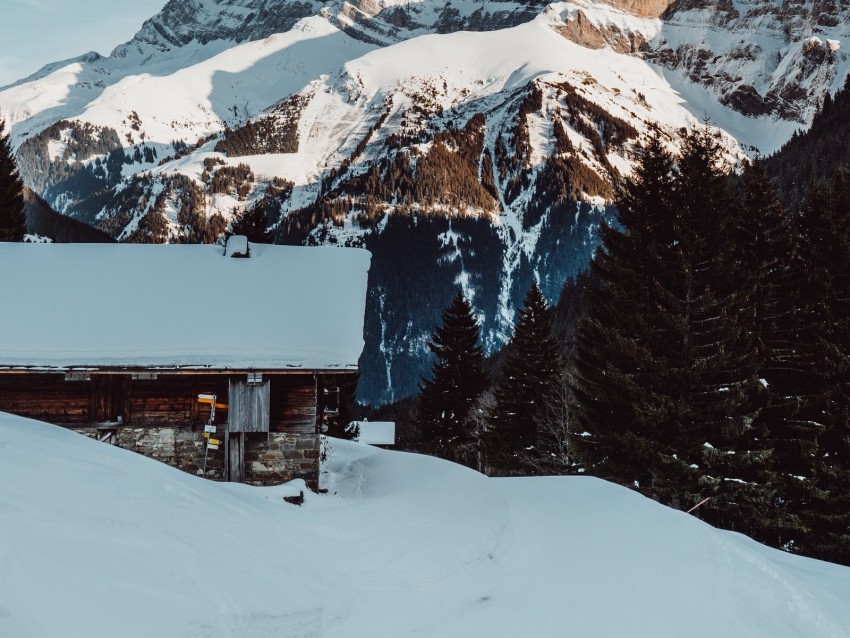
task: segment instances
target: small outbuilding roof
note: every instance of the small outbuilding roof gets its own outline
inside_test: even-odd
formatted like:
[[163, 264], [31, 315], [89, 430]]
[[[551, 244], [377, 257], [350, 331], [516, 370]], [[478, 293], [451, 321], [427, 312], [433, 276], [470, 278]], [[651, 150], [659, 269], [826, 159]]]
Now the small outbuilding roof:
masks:
[[365, 421], [357, 422], [359, 429], [358, 442], [374, 445], [395, 445], [395, 422]]
[[0, 369], [121, 369], [346, 370], [355, 369], [362, 350], [367, 277], [371, 254], [361, 249], [326, 247], [294, 247], [251, 244], [249, 258], [227, 258], [219, 245], [26, 244], [0, 243]]

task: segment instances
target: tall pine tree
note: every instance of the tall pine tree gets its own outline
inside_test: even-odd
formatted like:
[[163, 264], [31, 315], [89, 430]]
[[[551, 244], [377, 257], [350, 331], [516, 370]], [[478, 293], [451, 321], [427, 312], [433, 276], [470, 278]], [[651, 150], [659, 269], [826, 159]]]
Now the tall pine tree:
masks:
[[587, 471], [624, 484], [646, 486], [653, 484], [663, 457], [672, 455], [663, 442], [660, 429], [673, 409], [669, 394], [658, 386], [659, 374], [653, 369], [659, 360], [655, 355], [664, 337], [657, 305], [654, 300], [656, 270], [672, 255], [676, 212], [674, 197], [674, 164], [660, 137], [656, 135], [648, 143], [635, 167], [632, 180], [625, 183], [617, 198], [619, 228], [603, 226], [601, 233], [603, 243], [591, 264], [591, 282], [586, 297], [584, 314], [579, 322], [571, 358], [575, 427], [574, 445]]
[[471, 411], [476, 401], [489, 385], [489, 378], [484, 366], [484, 354], [479, 342], [480, 330], [469, 303], [459, 289], [452, 302], [442, 315], [442, 325], [436, 328], [429, 346], [435, 357], [431, 379], [424, 379], [421, 387], [418, 423], [424, 451], [473, 467], [478, 466], [477, 435], [471, 416]]
[[792, 274], [797, 285], [795, 300], [796, 326], [796, 347], [793, 362], [797, 372], [794, 398], [799, 408], [786, 423], [783, 441], [786, 445], [781, 449], [787, 497], [798, 512], [807, 532], [793, 539], [797, 548], [805, 553], [829, 560], [850, 563], [850, 450], [850, 425], [848, 421], [850, 389], [850, 226], [846, 223], [850, 209], [850, 173], [841, 170], [829, 183], [812, 185], [800, 213], [795, 219], [797, 247], [792, 265]]
[[729, 187], [728, 173], [721, 168], [720, 146], [706, 128], [690, 136], [680, 163], [681, 193], [697, 193], [697, 198], [683, 198], [681, 203], [689, 264], [691, 269], [695, 303], [689, 312], [694, 346], [693, 391], [697, 409], [692, 417], [699, 436], [692, 441], [703, 448], [692, 459], [699, 467], [698, 497], [711, 497], [699, 514], [716, 525], [755, 533], [773, 525], [769, 467], [769, 444], [757, 424], [766, 400], [766, 392], [759, 380], [763, 349], [760, 331], [765, 304], [763, 288], [767, 273], [781, 266], [759, 252], [771, 232], [775, 232], [782, 211], [769, 207], [769, 217], [762, 208], [769, 200], [762, 201], [755, 174], [745, 179], [745, 197], [740, 204]]
[[740, 441], [752, 424], [758, 385], [746, 315], [747, 298], [736, 286], [733, 246], [724, 237], [734, 223], [717, 141], [704, 127], [688, 136], [676, 170], [658, 138], [650, 143], [637, 167], [634, 180], [625, 187], [619, 202], [621, 230], [607, 229], [603, 236], [604, 245], [592, 265], [599, 284], [589, 299], [587, 316], [580, 324], [575, 350], [575, 393], [579, 434], [575, 443], [585, 450], [586, 462], [598, 473], [638, 488], [649, 495], [677, 507], [687, 507], [707, 496], [713, 497], [713, 520], [720, 520], [741, 479], [726, 481], [727, 459], [737, 452]]
[[737, 222], [731, 240], [737, 243], [738, 285], [749, 291], [751, 311], [749, 315], [753, 354], [764, 389], [760, 394], [763, 404], [746, 436], [741, 439], [738, 452], [732, 459], [736, 476], [747, 479], [741, 488], [745, 497], [731, 503], [732, 511], [727, 512], [727, 526], [734, 527], [759, 540], [775, 546], [781, 546], [800, 534], [803, 527], [791, 494], [800, 490], [799, 482], [793, 475], [800, 473], [786, 464], [786, 451], [800, 445], [799, 432], [788, 424], [797, 410], [796, 385], [802, 372], [796, 362], [797, 340], [793, 308], [795, 285], [789, 269], [795, 246], [789, 216], [782, 203], [760, 160], [745, 167], [738, 191]]
[[9, 136], [5, 132], [5, 122], [0, 119], [0, 241], [9, 242], [18, 242], [23, 240], [26, 232], [23, 191], [23, 184], [18, 173], [17, 167], [9, 141]]
[[560, 407], [553, 404], [565, 401], [563, 392], [564, 364], [560, 345], [553, 333], [552, 314], [538, 285], [534, 281], [525, 298], [524, 308], [519, 311], [514, 335], [508, 347], [508, 352], [495, 393], [495, 405], [484, 441], [487, 464], [493, 473], [501, 474], [532, 473], [541, 463], [540, 455], [550, 454], [551, 436], [558, 433], [550, 431], [551, 420]]

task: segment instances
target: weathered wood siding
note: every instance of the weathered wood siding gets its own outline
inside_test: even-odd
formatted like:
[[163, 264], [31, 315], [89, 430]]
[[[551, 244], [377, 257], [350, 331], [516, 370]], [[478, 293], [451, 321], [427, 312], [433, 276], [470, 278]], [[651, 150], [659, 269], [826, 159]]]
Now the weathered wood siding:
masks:
[[[209, 406], [196, 402], [199, 393], [216, 394], [220, 403], [231, 403], [229, 386], [231, 381], [245, 383], [245, 375], [208, 374], [161, 374], [154, 380], [133, 380], [129, 374], [92, 374], [91, 380], [66, 381], [64, 374], [0, 374], [0, 410], [39, 420], [70, 426], [121, 420], [126, 424], [137, 427], [170, 425], [191, 426], [205, 423], [209, 416]], [[266, 375], [268, 422], [268, 432], [315, 434], [317, 421], [317, 382], [314, 374], [280, 374]], [[228, 410], [217, 410], [215, 423], [224, 424], [230, 416]]]
[[63, 374], [0, 374], [0, 411], [16, 414], [21, 416], [63, 425], [81, 425], [93, 422], [90, 414], [91, 404], [91, 381], [66, 381]]
[[[133, 380], [130, 384], [127, 398], [128, 414], [125, 420], [136, 426], [172, 424], [177, 425], [192, 425], [206, 422], [209, 416], [210, 406], [196, 402], [199, 393], [216, 394], [219, 402], [227, 403], [228, 377], [223, 375], [160, 375], [156, 380]], [[226, 411], [216, 410], [216, 423], [223, 423], [227, 417]]]
[[317, 392], [315, 375], [271, 375], [270, 415], [270, 432], [314, 434], [317, 426], [316, 413]]
[[[227, 375], [160, 375], [156, 380], [131, 380], [130, 375], [110, 374], [92, 374], [90, 380], [65, 381], [65, 374], [37, 373], [28, 374], [0, 374], [0, 411], [63, 425], [79, 425], [117, 421], [119, 416], [127, 424], [144, 425], [190, 425], [207, 422], [209, 415], [209, 405], [197, 404], [197, 394], [202, 393], [216, 394], [223, 403], [227, 403], [228, 379]], [[227, 411], [217, 411], [216, 422], [223, 423], [227, 418]]]
[[229, 389], [228, 431], [233, 433], [238, 432], [269, 432], [270, 388], [270, 382], [267, 378], [263, 383], [255, 384], [248, 384], [245, 379], [231, 378]]
[[89, 412], [91, 420], [97, 423], [114, 422], [127, 419], [128, 415], [126, 401], [125, 401], [131, 378], [127, 375], [117, 375], [93, 374], [90, 383], [90, 403]]

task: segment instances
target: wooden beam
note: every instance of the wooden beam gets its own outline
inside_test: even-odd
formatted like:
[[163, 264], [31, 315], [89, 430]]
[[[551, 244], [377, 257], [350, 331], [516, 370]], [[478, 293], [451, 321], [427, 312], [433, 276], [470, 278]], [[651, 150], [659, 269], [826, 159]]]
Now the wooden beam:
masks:
[[232, 433], [227, 431], [225, 434], [227, 461], [227, 480], [234, 482], [244, 482], [245, 478], [245, 471], [244, 460], [245, 456], [244, 433], [240, 432]]

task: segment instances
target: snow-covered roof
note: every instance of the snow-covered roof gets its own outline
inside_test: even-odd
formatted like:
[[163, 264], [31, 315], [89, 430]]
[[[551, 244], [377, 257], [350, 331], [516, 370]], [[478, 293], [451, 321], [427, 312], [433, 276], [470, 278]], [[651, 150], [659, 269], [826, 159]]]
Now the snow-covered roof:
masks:
[[249, 257], [249, 243], [248, 238], [244, 235], [233, 235], [227, 239], [224, 251], [224, 257]]
[[362, 443], [373, 445], [395, 445], [395, 422], [363, 421], [357, 422], [359, 429], [358, 441]]
[[0, 369], [31, 368], [60, 369], [85, 368], [231, 369], [236, 370], [355, 369], [362, 350], [366, 290], [370, 256], [366, 250], [328, 247], [289, 247], [251, 244], [250, 259], [225, 258], [221, 246], [199, 245], [20, 244], [0, 243], [0, 306], [3, 310], [0, 334]]

